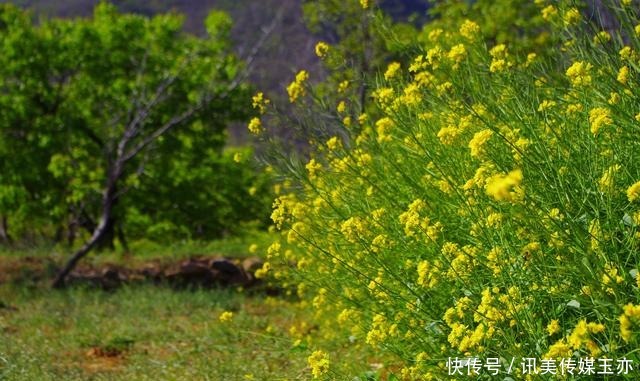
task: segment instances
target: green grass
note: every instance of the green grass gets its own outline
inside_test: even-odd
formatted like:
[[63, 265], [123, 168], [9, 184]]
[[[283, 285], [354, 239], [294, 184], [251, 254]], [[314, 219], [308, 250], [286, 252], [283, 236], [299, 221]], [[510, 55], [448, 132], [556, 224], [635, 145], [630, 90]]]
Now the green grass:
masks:
[[[288, 301], [261, 296], [247, 296], [235, 290], [191, 291], [177, 291], [162, 287], [144, 286], [121, 289], [113, 293], [84, 289], [73, 289], [57, 292], [45, 290], [29, 290], [6, 285], [0, 287], [0, 300], [6, 306], [0, 310], [0, 380], [13, 380], [261, 380], [306, 379], [306, 350], [292, 347], [292, 340], [287, 333], [290, 326], [308, 317], [308, 313]], [[218, 318], [223, 311], [234, 311], [233, 321], [221, 323]], [[119, 356], [108, 356], [113, 351], [122, 351]]]
[[[163, 285], [143, 284], [130, 285], [111, 292], [78, 287], [61, 290], [48, 289], [49, 281], [54, 274], [48, 259], [61, 263], [68, 255], [64, 248], [35, 246], [0, 250], [0, 271], [8, 272], [5, 279], [14, 279], [3, 284], [0, 275], [0, 380], [303, 380], [312, 379], [306, 358], [319, 346], [331, 350], [334, 367], [327, 379], [346, 379], [346, 374], [360, 374], [367, 380], [371, 369], [381, 362], [360, 340], [354, 340], [347, 331], [338, 336], [333, 328], [327, 337], [324, 327], [336, 323], [319, 314], [306, 302], [300, 302], [287, 295], [271, 297], [255, 291], [236, 288], [203, 290], [176, 290]], [[82, 262], [95, 265], [112, 263], [129, 266], [147, 262], [174, 262], [196, 255], [221, 255], [229, 257], [264, 256], [271, 239], [267, 233], [252, 233], [244, 236], [206, 243], [182, 242], [166, 245], [140, 241], [131, 244], [131, 254], [126, 256], [121, 251], [93, 253]], [[218, 316], [226, 311], [233, 311], [233, 320], [221, 323]], [[254, 243], [259, 249], [251, 254], [248, 247]]]

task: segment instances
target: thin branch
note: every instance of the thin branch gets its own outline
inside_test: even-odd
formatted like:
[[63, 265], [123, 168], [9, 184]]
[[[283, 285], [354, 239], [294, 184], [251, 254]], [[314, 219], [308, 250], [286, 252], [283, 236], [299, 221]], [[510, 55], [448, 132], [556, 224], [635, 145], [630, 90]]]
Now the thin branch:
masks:
[[[180, 66], [175, 74], [167, 76], [158, 86], [151, 99], [145, 102], [140, 101], [140, 98], [134, 99], [133, 105], [134, 109], [139, 109], [136, 114], [127, 125], [123, 135], [118, 144], [116, 155], [117, 158], [122, 158], [129, 142], [138, 135], [140, 128], [155, 106], [156, 106], [166, 99], [168, 90], [183, 72], [187, 65], [192, 59], [194, 55], [192, 54], [180, 64]], [[143, 107], [139, 106], [143, 103]]]
[[276, 15], [268, 26], [262, 28], [262, 34], [258, 40], [251, 49], [248, 56], [240, 58], [246, 63], [246, 68], [243, 72], [242, 80], [246, 79], [252, 71], [253, 64], [261, 49], [266, 42], [268, 38], [273, 32], [277, 26], [282, 20], [284, 13], [282, 5], [276, 13]]
[[[205, 106], [213, 100], [214, 95], [210, 93], [201, 98], [199, 102], [181, 114], [172, 118], [144, 139], [137, 145], [126, 153], [118, 156], [123, 164], [130, 160], [154, 141], [176, 126], [182, 123], [193, 116]], [[226, 98], [229, 94], [241, 85], [246, 77], [243, 71], [236, 76], [222, 93], [216, 96], [217, 98], [222, 99]], [[124, 142], [125, 137], [123, 137]]]
[[168, 131], [191, 117], [204, 106], [205, 102], [200, 102], [196, 105], [188, 109], [181, 114], [172, 118], [144, 139], [137, 145], [126, 153], [119, 155], [120, 160], [124, 163], [130, 160], [150, 144]]

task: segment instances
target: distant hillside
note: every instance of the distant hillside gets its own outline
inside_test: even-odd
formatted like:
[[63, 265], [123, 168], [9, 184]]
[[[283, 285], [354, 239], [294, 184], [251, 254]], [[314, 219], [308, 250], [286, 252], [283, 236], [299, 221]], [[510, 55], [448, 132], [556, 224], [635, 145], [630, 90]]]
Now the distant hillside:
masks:
[[[319, 62], [314, 53], [314, 46], [322, 36], [315, 36], [304, 26], [300, 0], [114, 0], [111, 2], [118, 6], [121, 11], [141, 14], [151, 16], [158, 13], [173, 11], [185, 14], [185, 30], [191, 33], [199, 34], [204, 32], [203, 20], [211, 9], [219, 9], [228, 12], [234, 20], [232, 37], [237, 55], [245, 59], [261, 38], [265, 30], [271, 28], [270, 36], [259, 49], [253, 60], [254, 69], [250, 78], [253, 84], [258, 88], [272, 94], [283, 93], [285, 87], [291, 81], [293, 73], [300, 68], [304, 68], [315, 74], [320, 72]], [[47, 17], [89, 17], [99, 0], [0, 0], [0, 3], [10, 2], [33, 10], [37, 15]], [[423, 21], [427, 8], [427, 0], [383, 0], [380, 5], [395, 18], [405, 20], [412, 14], [418, 15], [417, 22]], [[246, 138], [244, 128], [232, 128], [232, 143], [242, 141]]]

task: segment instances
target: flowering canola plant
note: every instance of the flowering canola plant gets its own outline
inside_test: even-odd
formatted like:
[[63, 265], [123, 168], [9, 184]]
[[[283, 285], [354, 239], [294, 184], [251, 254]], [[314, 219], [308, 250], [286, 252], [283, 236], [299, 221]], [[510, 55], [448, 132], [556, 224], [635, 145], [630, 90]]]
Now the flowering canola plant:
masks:
[[[453, 30], [434, 32], [424, 48], [408, 65], [392, 62], [379, 78], [367, 108], [352, 107], [354, 102], [339, 103], [336, 121], [347, 115], [358, 123], [340, 125], [341, 132], [322, 141], [299, 171], [294, 171], [274, 206], [272, 218], [281, 233], [269, 261], [295, 271], [280, 273], [328, 324], [322, 328], [390, 355], [394, 376], [404, 380], [447, 380], [447, 357], [628, 358], [640, 364], [638, 353], [640, 320], [640, 148], [638, 144], [640, 100], [637, 95], [640, 61], [639, 19], [632, 8], [619, 7], [625, 38], [581, 31], [589, 23], [571, 3], [537, 1], [541, 18], [547, 23], [546, 47], [533, 53], [503, 44], [488, 45], [482, 37], [483, 26], [466, 19]], [[322, 378], [331, 364], [319, 349], [308, 359], [314, 376]], [[301, 86], [309, 77], [300, 73], [288, 91], [293, 101], [303, 94]], [[517, 369], [516, 379], [535, 379]]]

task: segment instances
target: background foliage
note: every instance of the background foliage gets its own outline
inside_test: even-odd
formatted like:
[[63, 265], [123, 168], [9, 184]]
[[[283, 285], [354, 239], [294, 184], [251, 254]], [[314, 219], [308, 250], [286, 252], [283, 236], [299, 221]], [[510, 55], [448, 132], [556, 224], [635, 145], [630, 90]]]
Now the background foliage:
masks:
[[[224, 13], [212, 12], [206, 21], [207, 38], [186, 35], [182, 30], [182, 16], [166, 14], [150, 18], [129, 14], [119, 14], [114, 7], [104, 3], [97, 6], [93, 18], [72, 20], [54, 19], [35, 24], [30, 15], [10, 5], [2, 5], [2, 85], [1, 162], [3, 166], [0, 211], [10, 236], [39, 235], [61, 239], [63, 234], [71, 240], [83, 230], [92, 231], [99, 217], [102, 188], [118, 149], [118, 143], [128, 123], [140, 122], [143, 126], [141, 134], [132, 138], [142, 141], [145, 135], [194, 106], [205, 93], [217, 93], [179, 128], [155, 141], [151, 148], [128, 162], [115, 212], [112, 230], [137, 238], [150, 236], [156, 239], [211, 238], [238, 229], [243, 222], [262, 221], [267, 207], [266, 176], [259, 174], [248, 159], [239, 164], [232, 160], [233, 153], [224, 151], [227, 123], [248, 117], [249, 104], [248, 87], [234, 85], [243, 65], [231, 54], [228, 34], [232, 22]], [[263, 197], [253, 198], [250, 192]]]

